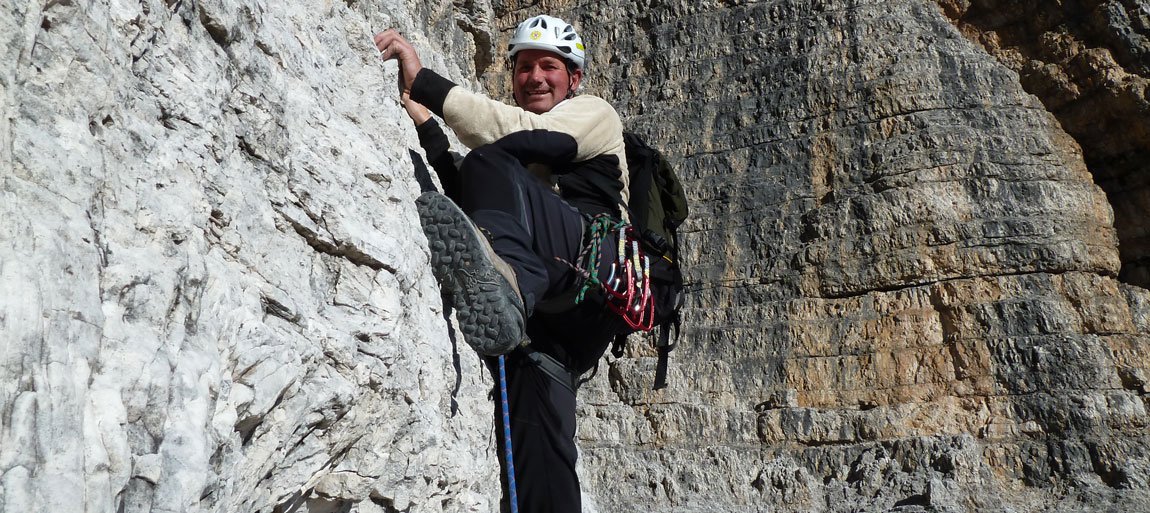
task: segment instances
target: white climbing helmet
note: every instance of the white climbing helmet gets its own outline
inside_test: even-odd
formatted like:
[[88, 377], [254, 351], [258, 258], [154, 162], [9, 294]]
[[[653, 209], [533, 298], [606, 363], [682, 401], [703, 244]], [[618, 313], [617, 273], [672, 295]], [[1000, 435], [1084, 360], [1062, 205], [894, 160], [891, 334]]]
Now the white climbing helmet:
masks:
[[573, 62], [579, 70], [585, 67], [585, 47], [579, 35], [571, 25], [560, 19], [546, 15], [538, 15], [524, 21], [518, 25], [508, 47], [508, 58], [512, 60], [519, 51], [527, 49], [536, 49], [550, 51], [559, 55]]

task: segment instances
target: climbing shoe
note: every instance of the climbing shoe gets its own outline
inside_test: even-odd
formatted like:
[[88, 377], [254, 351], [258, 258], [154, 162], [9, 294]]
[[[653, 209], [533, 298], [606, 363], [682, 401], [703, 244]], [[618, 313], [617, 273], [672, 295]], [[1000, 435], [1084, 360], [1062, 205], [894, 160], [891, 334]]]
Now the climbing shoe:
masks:
[[432, 270], [444, 294], [450, 298], [466, 342], [481, 355], [501, 355], [527, 343], [524, 308], [513, 270], [504, 260], [495, 254], [487, 240], [469, 218], [452, 200], [437, 192], [426, 192], [416, 202], [422, 226], [429, 243]]

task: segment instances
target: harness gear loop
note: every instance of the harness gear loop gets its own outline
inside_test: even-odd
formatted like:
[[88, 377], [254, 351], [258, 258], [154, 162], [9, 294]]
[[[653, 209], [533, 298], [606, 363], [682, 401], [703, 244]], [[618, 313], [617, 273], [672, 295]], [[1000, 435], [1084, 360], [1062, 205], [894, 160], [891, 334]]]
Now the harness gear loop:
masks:
[[[615, 219], [606, 214], [600, 214], [591, 219], [588, 242], [581, 250], [575, 264], [558, 258], [556, 259], [573, 268], [584, 280], [575, 299], [575, 304], [582, 302], [589, 290], [596, 289], [603, 291], [607, 307], [622, 318], [633, 331], [650, 331], [654, 325], [654, 302], [650, 284], [650, 258], [642, 249], [639, 235], [633, 226], [627, 222]], [[616, 258], [611, 264], [607, 279], [601, 281], [599, 269], [602, 255], [602, 245], [613, 238], [617, 239]]]

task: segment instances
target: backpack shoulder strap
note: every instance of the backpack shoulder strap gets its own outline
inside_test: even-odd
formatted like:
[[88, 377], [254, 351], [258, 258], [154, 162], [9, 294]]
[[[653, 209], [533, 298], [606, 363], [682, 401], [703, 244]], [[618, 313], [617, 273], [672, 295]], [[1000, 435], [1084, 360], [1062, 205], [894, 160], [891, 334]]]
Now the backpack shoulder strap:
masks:
[[626, 156], [628, 162], [630, 184], [629, 189], [630, 196], [627, 205], [633, 226], [647, 226], [650, 201], [650, 193], [654, 179], [653, 167], [647, 160], [652, 156], [650, 147], [636, 134], [629, 132], [624, 132], [624, 137]]
[[661, 197], [661, 204], [665, 213], [664, 223], [666, 228], [670, 230], [676, 230], [685, 220], [689, 214], [688, 202], [680, 180], [667, 160], [659, 152], [658, 161], [655, 167], [655, 182], [658, 186], [658, 190]]

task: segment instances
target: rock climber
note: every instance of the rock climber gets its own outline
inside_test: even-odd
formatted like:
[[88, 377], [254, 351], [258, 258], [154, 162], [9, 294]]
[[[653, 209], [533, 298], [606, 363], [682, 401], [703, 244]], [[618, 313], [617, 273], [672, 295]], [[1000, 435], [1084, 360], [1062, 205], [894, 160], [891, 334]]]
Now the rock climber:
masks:
[[[576, 472], [575, 419], [578, 378], [597, 364], [617, 331], [617, 320], [600, 305], [587, 301], [574, 306], [563, 298], [583, 279], [568, 263], [578, 261], [590, 215], [607, 214], [620, 219], [627, 196], [627, 172], [621, 120], [612, 106], [597, 96], [577, 93], [586, 69], [586, 47], [574, 27], [560, 19], [540, 14], [517, 25], [508, 48], [514, 106], [472, 92], [423, 67], [416, 50], [397, 30], [388, 30], [373, 37], [383, 59], [399, 62], [401, 98], [416, 127], [421, 143], [447, 194], [423, 193], [416, 202], [432, 254], [432, 270], [454, 309], [465, 340], [483, 356], [506, 354], [513, 459], [519, 512], [580, 512], [580, 489]], [[439, 116], [470, 151], [458, 167], [449, 152], [447, 139], [429, 111]], [[508, 481], [504, 472], [504, 510], [509, 509]]]

